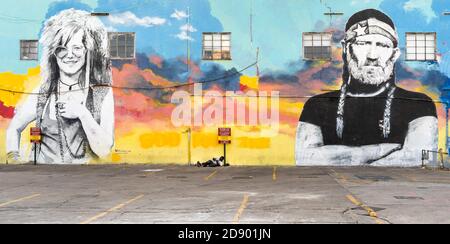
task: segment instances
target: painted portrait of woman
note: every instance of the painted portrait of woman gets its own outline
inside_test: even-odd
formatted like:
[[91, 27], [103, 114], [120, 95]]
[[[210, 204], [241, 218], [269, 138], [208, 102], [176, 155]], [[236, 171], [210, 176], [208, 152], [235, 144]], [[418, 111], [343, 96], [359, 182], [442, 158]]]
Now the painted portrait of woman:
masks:
[[43, 52], [41, 60], [41, 85], [16, 111], [7, 131], [7, 161], [26, 161], [21, 159], [19, 151], [22, 131], [31, 123], [35, 121], [37, 127], [41, 129], [42, 141], [36, 148], [37, 162], [41, 164], [82, 164], [87, 163], [92, 159], [101, 158], [109, 155], [114, 143], [114, 100], [111, 86], [112, 82], [111, 66], [108, 49], [108, 38], [106, 29], [99, 19], [84, 11], [71, 9], [63, 11], [46, 21], [40, 41]]

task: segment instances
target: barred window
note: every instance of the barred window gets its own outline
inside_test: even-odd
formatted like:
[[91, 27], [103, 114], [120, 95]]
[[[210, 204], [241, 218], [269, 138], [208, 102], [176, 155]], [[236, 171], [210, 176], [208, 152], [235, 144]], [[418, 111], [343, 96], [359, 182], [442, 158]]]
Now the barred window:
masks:
[[20, 60], [38, 60], [38, 41], [36, 40], [21, 40], [20, 43]]
[[227, 32], [221, 33], [203, 33], [203, 60], [231, 60], [231, 33]]
[[408, 32], [406, 35], [406, 61], [436, 61], [436, 33], [431, 32], [427, 32], [419, 33]]
[[331, 60], [331, 42], [332, 34], [327, 32], [304, 32], [303, 35], [303, 58], [306, 60]]
[[111, 59], [135, 59], [135, 33], [131, 32], [109, 32], [108, 35], [110, 47], [110, 55]]

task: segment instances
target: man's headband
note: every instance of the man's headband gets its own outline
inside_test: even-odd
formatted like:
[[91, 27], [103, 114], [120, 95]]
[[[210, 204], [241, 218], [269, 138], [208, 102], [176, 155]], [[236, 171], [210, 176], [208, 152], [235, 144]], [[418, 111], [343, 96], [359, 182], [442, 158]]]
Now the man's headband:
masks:
[[379, 20], [374, 18], [370, 18], [370, 19], [359, 22], [349, 28], [346, 32], [345, 37], [345, 41], [349, 41], [359, 36], [371, 34], [379, 34], [384, 36], [388, 38], [393, 42], [395, 47], [397, 46], [398, 42], [398, 35], [396, 31], [389, 25]]
[[393, 42], [395, 47], [397, 47], [399, 38], [391, 18], [387, 15], [379, 10], [373, 9], [367, 9], [356, 13], [352, 16], [351, 16], [346, 25], [345, 32], [345, 41], [352, 41], [355, 37], [371, 34], [379, 34], [387, 37]]

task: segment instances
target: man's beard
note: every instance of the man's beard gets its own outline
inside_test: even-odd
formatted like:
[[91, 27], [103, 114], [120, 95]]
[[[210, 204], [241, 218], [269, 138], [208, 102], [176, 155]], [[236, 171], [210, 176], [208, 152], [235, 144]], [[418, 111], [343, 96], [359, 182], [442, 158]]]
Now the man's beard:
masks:
[[383, 68], [378, 62], [370, 64], [366, 62], [362, 67], [358, 66], [358, 62], [353, 58], [349, 54], [347, 57], [348, 69], [352, 77], [360, 81], [361, 83], [369, 85], [375, 85], [377, 86], [387, 81], [391, 78], [393, 71], [394, 67], [394, 63], [390, 60], [388, 60]]

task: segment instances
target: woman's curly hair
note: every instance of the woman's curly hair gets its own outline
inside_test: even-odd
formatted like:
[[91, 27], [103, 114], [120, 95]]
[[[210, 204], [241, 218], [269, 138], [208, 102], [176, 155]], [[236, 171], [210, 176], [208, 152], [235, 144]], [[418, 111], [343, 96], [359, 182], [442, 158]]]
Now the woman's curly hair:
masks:
[[43, 55], [41, 61], [41, 75], [42, 79], [41, 92], [49, 93], [54, 92], [59, 78], [59, 69], [56, 58], [54, 54], [55, 49], [59, 46], [65, 46], [75, 34], [80, 31], [84, 32], [83, 43], [87, 50], [86, 63], [81, 76], [81, 83], [82, 87], [86, 87], [86, 79], [89, 85], [111, 85], [112, 81], [108, 36], [106, 29], [102, 22], [96, 17], [85, 11], [72, 9], [62, 11], [45, 22], [40, 42], [43, 48]]

